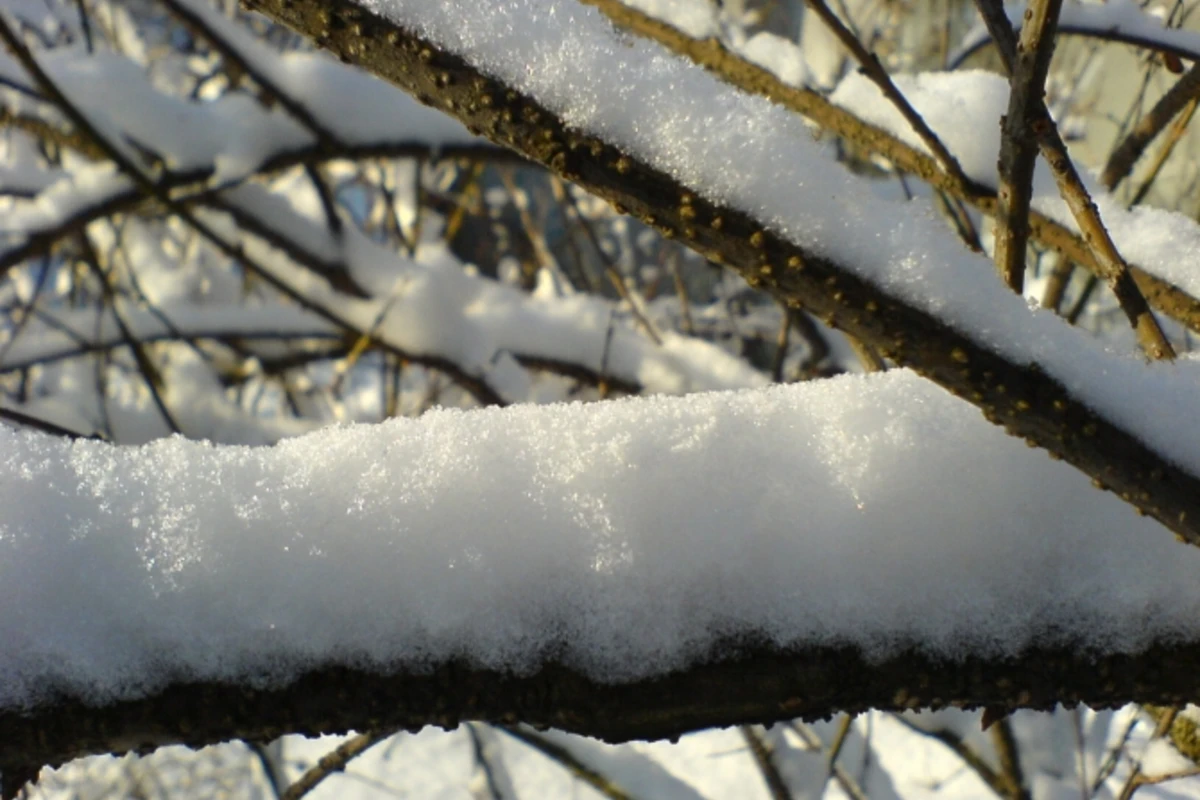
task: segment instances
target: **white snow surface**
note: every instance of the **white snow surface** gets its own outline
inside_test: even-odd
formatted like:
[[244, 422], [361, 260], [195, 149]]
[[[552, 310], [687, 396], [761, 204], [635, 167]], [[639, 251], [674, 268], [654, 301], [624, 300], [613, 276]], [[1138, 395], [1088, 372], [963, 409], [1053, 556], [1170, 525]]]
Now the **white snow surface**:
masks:
[[420, 668], [457, 655], [491, 667], [529, 671], [551, 652], [602, 680], [622, 681], [678, 667], [704, 655], [724, 636], [755, 632], [781, 646], [852, 643], [879, 657], [910, 643], [947, 658], [1014, 653], [1033, 642], [1064, 641], [1095, 650], [1134, 650], [1151, 640], [1197, 637], [1200, 555], [1084, 478], [983, 421], [977, 412], [907, 370], [783, 387], [593, 404], [431, 412], [418, 419], [318, 431], [268, 448], [218, 447], [178, 438], [130, 448], [0, 429], [0, 642], [0, 707], [34, 706], [55, 690], [72, 691], [95, 703], [139, 695], [176, 679], [274, 681], [325, 663]]
[[[1082, 331], [1070, 328], [1051, 312], [1031, 310], [1023, 299], [1003, 290], [988, 258], [967, 253], [925, 201], [902, 203], [879, 198], [870, 182], [849, 174], [826, 157], [798, 116], [762, 98], [745, 95], [649, 41], [624, 41], [601, 13], [570, 0], [485, 0], [469, 14], [435, 0], [377, 0], [365, 3], [539, 100], [572, 126], [591, 132], [665, 171], [709, 199], [741, 209], [778, 234], [832, 260], [907, 303], [941, 319], [982, 345], [1020, 363], [1034, 363], [1100, 412], [1184, 466], [1200, 474], [1200, 427], [1177, 424], [1195, 413], [1200, 392], [1200, 362], [1186, 360], [1148, 366], [1135, 353], [1113, 353]], [[1172, 258], [1191, 264], [1200, 256], [1200, 238], [1193, 223], [1175, 214]]]

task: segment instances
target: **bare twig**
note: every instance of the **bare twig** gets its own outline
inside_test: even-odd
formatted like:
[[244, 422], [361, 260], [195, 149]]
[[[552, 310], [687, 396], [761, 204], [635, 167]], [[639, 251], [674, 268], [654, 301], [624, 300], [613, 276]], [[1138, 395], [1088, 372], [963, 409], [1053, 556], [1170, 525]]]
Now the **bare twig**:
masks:
[[299, 800], [314, 789], [320, 783], [335, 773], [344, 771], [349, 762], [392, 734], [384, 731], [372, 731], [355, 735], [324, 756], [313, 766], [279, 795], [279, 800]]
[[556, 762], [578, 779], [586, 783], [602, 795], [613, 800], [635, 800], [635, 796], [606, 776], [585, 764], [564, 748], [525, 726], [502, 726], [497, 728], [541, 753]]
[[949, 729], [925, 729], [900, 714], [893, 714], [892, 718], [913, 732], [933, 739], [943, 744], [952, 751], [999, 797], [1004, 798], [1009, 796], [1009, 785], [1004, 776], [991, 767], [983, 756], [974, 749], [957, 733]]
[[1008, 110], [1002, 122], [1002, 136], [998, 168], [999, 186], [995, 233], [994, 259], [1005, 283], [1017, 293], [1023, 292], [1033, 175], [1037, 153], [1034, 126], [1044, 113], [1045, 82], [1054, 46], [1054, 30], [1062, 0], [1032, 0], [1026, 12], [1026, 21], [1013, 51], [1003, 41], [1004, 31], [1012, 32], [999, 0], [978, 0], [978, 5], [990, 29], [998, 25], [992, 32], [1010, 74], [1010, 93]]
[[[1135, 331], [1143, 350], [1150, 358], [1165, 359], [1175, 358], [1174, 349], [1167, 340], [1099, 216], [1098, 212], [1077, 171], [1055, 124], [1047, 110], [1039, 92], [1036, 97], [1027, 98], [1035, 107], [1027, 118], [1029, 126], [1054, 176], [1060, 192], [1095, 257], [1096, 273], [1106, 280]], [[998, 0], [976, 0], [976, 4], [989, 28], [1005, 63], [1011, 71], [1019, 68], [1026, 54], [1020, 52], [1013, 32]], [[1037, 2], [1056, 3], [1061, 0], [1036, 0]], [[1012, 135], [1006, 125], [1005, 140]], [[1021, 43], [1027, 42], [1024, 30]]]
[[1200, 98], [1191, 101], [1173, 125], [1166, 141], [1156, 154], [1153, 162], [1144, 179], [1129, 203], [1132, 206], [1140, 204], [1144, 199], [1158, 177], [1167, 161], [1177, 145], [1181, 140], [1196, 112]]
[[6, 420], [12, 423], [53, 435], [71, 439], [101, 439], [105, 438], [95, 433], [85, 434], [56, 424], [19, 410], [0, 406], [0, 420]]
[[[1142, 771], [1142, 763], [1139, 758], [1134, 764], [1130, 775], [1118, 796], [1116, 800], [1129, 800], [1141, 785], [1145, 783], [1145, 777]], [[1179, 710], [1175, 708], [1168, 708], [1157, 718], [1155, 726], [1149, 741], [1161, 740], [1166, 736], [1175, 720]]]
[[769, 744], [766, 740], [760, 726], [742, 725], [739, 730], [748, 748], [763, 779], [769, 794], [773, 800], [792, 800], [792, 796], [786, 782], [773, 761], [773, 753]]
[[1011, 718], [1005, 717], [992, 726], [991, 731], [993, 743], [997, 753], [1001, 774], [1007, 786], [1007, 796], [1015, 800], [1030, 800], [1031, 795], [1026, 787], [1023, 771], [1020, 760], [1020, 752], [1011, 725]]
[[881, 92], [897, 109], [918, 135], [946, 173], [962, 185], [969, 183], [958, 162], [920, 115], [911, 105], [896, 86], [876, 55], [868, 50], [823, 0], [806, 0], [806, 4], [817, 14], [838, 39], [851, 53], [860, 65], [864, 74], [879, 88]]
[[186, 25], [202, 35], [236, 70], [249, 76], [294, 118], [312, 132], [323, 149], [332, 152], [340, 149], [341, 145], [333, 131], [317, 118], [312, 111], [299, 100], [293, 97], [273, 80], [270, 76], [259, 70], [224, 36], [215, 28], [205, 14], [192, 7], [188, 0], [160, 0], [172, 13], [184, 21]]
[[1117, 147], [1112, 152], [1104, 168], [1101, 178], [1103, 184], [1110, 192], [1128, 175], [1149, 144], [1169, 123], [1176, 115], [1200, 96], [1200, 64], [1195, 64], [1166, 92]]
[[[856, 779], [843, 767], [831, 753], [829, 760], [830, 768], [834, 778], [847, 796], [854, 800], [867, 800], [867, 796]], [[806, 723], [796, 720], [788, 724], [801, 739], [807, 748], [818, 751], [824, 749], [824, 744], [814, 730]]]

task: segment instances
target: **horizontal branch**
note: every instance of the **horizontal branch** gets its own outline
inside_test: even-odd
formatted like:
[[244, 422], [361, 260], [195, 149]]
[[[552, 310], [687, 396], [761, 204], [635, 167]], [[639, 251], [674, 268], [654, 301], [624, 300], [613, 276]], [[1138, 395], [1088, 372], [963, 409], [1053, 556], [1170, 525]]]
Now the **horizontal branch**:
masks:
[[848, 266], [833, 262], [771, 232], [747, 214], [703, 199], [697, 190], [641, 162], [599, 138], [573, 130], [540, 104], [402, 27], [344, 0], [256, 0], [254, 7], [310, 36], [324, 47], [459, 118], [469, 127], [513, 148], [714, 261], [732, 267], [752, 283], [867, 343], [898, 364], [910, 367], [982, 409], [988, 420], [1065, 460], [1188, 541], [1200, 546], [1200, 479], [1166, 459], [1073, 394], [1036, 363], [1017, 363], [950, 325], [865, 281]]
[[177, 742], [197, 747], [234, 738], [264, 741], [286, 733], [327, 734], [358, 730], [415, 730], [433, 724], [447, 729], [467, 720], [552, 727], [612, 742], [672, 738], [706, 727], [823, 718], [839, 712], [985, 706], [1001, 712], [1023, 708], [1049, 710], [1059, 703], [1106, 708], [1137, 702], [1176, 706], [1200, 698], [1200, 645], [1158, 645], [1139, 655], [1094, 656], [1074, 648], [1032, 649], [1018, 659], [939, 661], [912, 650], [875, 663], [850, 648], [816, 648], [788, 653], [752, 645], [717, 648], [736, 655], [657, 678], [619, 685], [599, 683], [562, 664], [552, 663], [522, 677], [450, 662], [422, 674], [399, 671], [387, 674], [335, 667], [310, 673], [285, 686], [266, 690], [240, 685], [178, 683], [147, 698], [95, 708], [65, 697], [30, 714], [0, 711], [0, 768], [8, 797], [43, 764], [54, 765], [86, 754], [148, 750]]
[[[1128, 45], [1192, 61], [1200, 59], [1200, 39], [1195, 32], [1179, 28], [1161, 28], [1151, 31], [1148, 24], [1139, 30], [1132, 30], [1102, 18], [1105, 3], [1090, 7], [1084, 4], [1059, 20], [1056, 36], [1075, 36]], [[959, 69], [970, 57], [995, 42], [983, 26], [967, 35], [964, 42], [947, 58], [947, 70]], [[1024, 6], [1006, 8], [1015, 29], [1020, 28]], [[1097, 12], [1102, 16], [1091, 20], [1085, 18]], [[1161, 25], [1161, 21], [1155, 20], [1155, 24]]]

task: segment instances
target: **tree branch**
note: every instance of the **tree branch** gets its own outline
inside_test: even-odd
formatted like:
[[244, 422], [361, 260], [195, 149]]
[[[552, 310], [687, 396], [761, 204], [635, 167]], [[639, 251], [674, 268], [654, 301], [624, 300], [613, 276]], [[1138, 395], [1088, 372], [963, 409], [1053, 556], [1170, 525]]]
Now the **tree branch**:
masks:
[[[970, 204], [986, 215], [996, 216], [997, 198], [994, 190], [972, 182], [961, 184], [952, 176], [940, 169], [935, 159], [909, 146], [886, 131], [861, 121], [850, 112], [831, 103], [816, 92], [783, 84], [776, 76], [729, 51], [716, 39], [696, 40], [663, 22], [624, 5], [618, 0], [579, 0], [598, 8], [618, 25], [657, 42], [671, 51], [696, 63], [742, 91], [763, 96], [799, 114], [868, 152], [887, 159], [900, 171], [911, 174], [939, 189]], [[1200, 333], [1200, 301], [1167, 282], [1133, 265], [1128, 265], [1135, 283], [1151, 306]], [[1057, 222], [1031, 209], [1029, 216], [1030, 236], [1044, 245], [1060, 252], [1069, 260], [1098, 274], [1103, 268], [1092, 248], [1083, 238]]]
[[[1133, 279], [1129, 267], [1115, 247], [1047, 109], [1039, 88], [1038, 93], [1021, 97], [1022, 106], [1029, 105], [1028, 112], [1021, 111], [1021, 129], [1011, 129], [1009, 121], [1004, 122], [1004, 143], [1015, 137], [1034, 137], [1053, 175], [1060, 193], [1095, 256], [1095, 273], [1106, 281], [1130, 323], [1144, 352], [1152, 359], [1174, 359], [1175, 353]], [[992, 33], [1007, 69], [1012, 75], [1015, 95], [1018, 78], [1027, 67], [1023, 66], [1029, 56], [1028, 49], [1041, 39], [1040, 25], [1035, 21], [1023, 29], [1020, 42], [1016, 41], [999, 0], [976, 0], [976, 5]], [[1006, 150], [1002, 142], [1001, 155], [1001, 172], [1005, 170]], [[1024, 243], [1019, 257], [1023, 275]], [[1059, 0], [1034, 0], [1038, 5], [1042, 2], [1054, 3]], [[1017, 194], [1010, 197], [1016, 211]], [[1010, 108], [1010, 118], [1014, 113], [1015, 100]]]
[[994, 259], [1005, 283], [1019, 294], [1023, 292], [1026, 252], [1029, 231], [1028, 222], [1037, 149], [1034, 125], [1042, 116], [1045, 81], [1054, 47], [1054, 28], [1063, 0], [1033, 0], [1026, 12], [1026, 21], [1013, 53], [992, 26], [999, 25], [1011, 34], [1003, 8], [999, 3], [982, 0], [977, 4], [996, 40], [1010, 74], [1010, 94], [1007, 114], [1002, 119], [1002, 134], [999, 162], [999, 199], [996, 219]]
[[1163, 458], [1121, 427], [1097, 413], [1036, 364], [1015, 363], [960, 331], [856, 276], [850, 268], [819, 256], [767, 230], [749, 215], [698, 197], [698, 192], [596, 137], [572, 130], [538, 103], [398, 25], [343, 0], [256, 0], [255, 8], [319, 40], [323, 46], [461, 119], [467, 126], [521, 152], [716, 262], [733, 267], [749, 281], [865, 342], [898, 364], [908, 366], [982, 409], [989, 420], [1064, 459], [1188, 541], [1200, 546], [1200, 479]]

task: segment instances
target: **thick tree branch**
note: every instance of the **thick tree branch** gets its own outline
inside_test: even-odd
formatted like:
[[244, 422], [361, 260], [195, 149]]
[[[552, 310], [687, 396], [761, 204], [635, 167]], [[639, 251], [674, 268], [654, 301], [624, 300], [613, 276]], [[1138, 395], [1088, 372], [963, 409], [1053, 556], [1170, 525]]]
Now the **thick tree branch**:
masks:
[[845, 266], [820, 257], [764, 229], [750, 216], [699, 197], [696, 190], [642, 163], [595, 137], [569, 129], [547, 109], [416, 35], [345, 0], [256, 0], [256, 8], [308, 35], [344, 59], [356, 63], [461, 119], [467, 126], [521, 152], [713, 260], [736, 269], [752, 283], [852, 334], [895, 362], [910, 367], [981, 408], [988, 419], [1070, 463], [1188, 541], [1200, 546], [1200, 479], [1172, 463], [1077, 398], [1036, 364], [1017, 364], [934, 317], [865, 282]]
[[896, 710], [943, 706], [1050, 709], [1057, 703], [1113, 707], [1133, 701], [1177, 705], [1200, 697], [1200, 644], [1154, 647], [1140, 655], [1093, 656], [1073, 647], [1033, 648], [1016, 660], [972, 658], [959, 662], [939, 661], [914, 649], [874, 663], [848, 648], [813, 648], [787, 653], [756, 645], [731, 643], [714, 651], [714, 661], [657, 678], [619, 685], [600, 684], [561, 664], [551, 663], [524, 678], [449, 662], [421, 675], [398, 670], [386, 675], [334, 667], [310, 673], [286, 686], [267, 690], [238, 685], [176, 683], [146, 698], [95, 708], [66, 696], [26, 714], [14, 710], [0, 711], [0, 762], [6, 797], [16, 790], [8, 776], [37, 772], [27, 765], [57, 764], [86, 754], [146, 750], [176, 742], [197, 746], [233, 738], [260, 740], [295, 732], [313, 734], [365, 730], [418, 729], [431, 724], [449, 728], [468, 720], [549, 726], [614, 742], [675, 737], [700, 728], [825, 717], [841, 711]]

